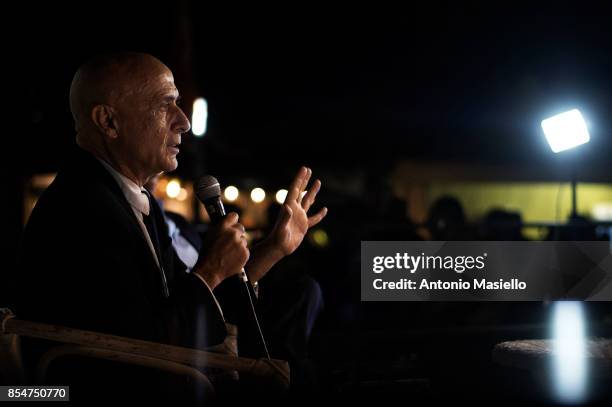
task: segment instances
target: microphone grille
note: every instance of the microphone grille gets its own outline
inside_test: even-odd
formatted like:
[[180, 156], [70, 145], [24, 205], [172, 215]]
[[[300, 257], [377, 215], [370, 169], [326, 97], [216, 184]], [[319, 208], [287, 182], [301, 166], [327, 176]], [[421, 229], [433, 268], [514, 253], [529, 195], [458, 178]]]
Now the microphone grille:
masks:
[[200, 201], [204, 201], [213, 198], [219, 197], [221, 193], [220, 185], [217, 179], [213, 176], [209, 175], [205, 175], [198, 180], [196, 184], [196, 194]]

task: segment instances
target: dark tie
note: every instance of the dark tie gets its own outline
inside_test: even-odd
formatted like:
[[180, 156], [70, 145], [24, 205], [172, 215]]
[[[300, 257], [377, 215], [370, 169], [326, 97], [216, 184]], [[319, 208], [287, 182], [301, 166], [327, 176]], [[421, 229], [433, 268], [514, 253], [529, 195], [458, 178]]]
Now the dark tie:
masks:
[[157, 225], [157, 221], [156, 216], [157, 212], [155, 209], [153, 199], [148, 191], [144, 190], [143, 192], [147, 197], [149, 201], [149, 215], [143, 214], [143, 222], [145, 225], [154, 248], [156, 256], [158, 260], [160, 268], [160, 274], [165, 297], [170, 297], [163, 265], [163, 260], [160, 249], [160, 243]]

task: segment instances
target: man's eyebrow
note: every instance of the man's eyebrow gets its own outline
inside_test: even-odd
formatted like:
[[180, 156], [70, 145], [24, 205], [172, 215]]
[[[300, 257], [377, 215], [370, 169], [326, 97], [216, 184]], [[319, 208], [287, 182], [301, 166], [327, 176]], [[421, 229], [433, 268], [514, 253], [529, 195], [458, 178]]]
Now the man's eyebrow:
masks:
[[161, 94], [162, 101], [174, 101], [178, 103], [181, 99], [181, 96], [177, 94], [173, 93], [165, 93]]

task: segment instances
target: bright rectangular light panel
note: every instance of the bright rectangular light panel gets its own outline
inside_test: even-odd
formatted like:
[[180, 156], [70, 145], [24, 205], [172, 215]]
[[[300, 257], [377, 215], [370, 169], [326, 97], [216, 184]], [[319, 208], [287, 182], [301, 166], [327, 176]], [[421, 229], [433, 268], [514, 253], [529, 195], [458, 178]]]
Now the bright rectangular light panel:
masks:
[[542, 121], [541, 124], [543, 131], [552, 151], [555, 153], [570, 149], [589, 142], [590, 138], [587, 127], [582, 115], [578, 109], [573, 110], [551, 117]]

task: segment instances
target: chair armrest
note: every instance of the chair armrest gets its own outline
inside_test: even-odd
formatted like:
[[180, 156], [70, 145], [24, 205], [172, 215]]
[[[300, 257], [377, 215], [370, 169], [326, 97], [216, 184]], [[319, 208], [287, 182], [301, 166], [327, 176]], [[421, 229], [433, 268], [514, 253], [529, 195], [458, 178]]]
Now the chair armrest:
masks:
[[146, 356], [140, 356], [124, 352], [71, 345], [60, 345], [52, 348], [43, 355], [38, 364], [36, 370], [36, 377], [37, 383], [42, 384], [46, 383], [46, 376], [49, 365], [58, 358], [65, 356], [80, 356], [107, 360], [146, 367], [166, 371], [178, 375], [188, 376], [198, 382], [205, 393], [214, 396], [214, 388], [207, 376], [195, 368], [178, 363]]
[[242, 374], [251, 375], [268, 380], [284, 389], [288, 388], [290, 379], [289, 366], [286, 361], [271, 359], [253, 359], [226, 355], [200, 350], [124, 337], [42, 323], [19, 320], [9, 311], [5, 309], [0, 309], [0, 334], [10, 334], [54, 341], [86, 348], [118, 352], [135, 356], [154, 358], [163, 361], [173, 362], [199, 368], [213, 368], [225, 370], [234, 370]]

